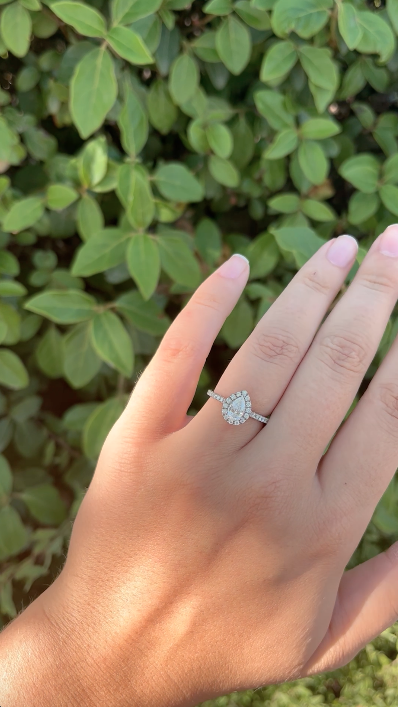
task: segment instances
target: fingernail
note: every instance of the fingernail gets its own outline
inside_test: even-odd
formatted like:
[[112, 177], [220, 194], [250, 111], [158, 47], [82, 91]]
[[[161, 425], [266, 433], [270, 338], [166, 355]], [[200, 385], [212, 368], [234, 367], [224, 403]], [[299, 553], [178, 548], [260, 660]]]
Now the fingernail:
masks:
[[218, 269], [218, 273], [223, 277], [230, 279], [236, 279], [241, 275], [247, 270], [249, 266], [249, 262], [247, 258], [240, 254], [235, 254]]
[[398, 257], [398, 224], [394, 224], [389, 226], [379, 239], [379, 249], [381, 253], [387, 256], [392, 257]]
[[332, 264], [341, 268], [346, 268], [356, 257], [358, 250], [358, 244], [355, 238], [349, 235], [343, 235], [338, 237], [334, 243], [332, 244], [327, 253], [327, 258]]

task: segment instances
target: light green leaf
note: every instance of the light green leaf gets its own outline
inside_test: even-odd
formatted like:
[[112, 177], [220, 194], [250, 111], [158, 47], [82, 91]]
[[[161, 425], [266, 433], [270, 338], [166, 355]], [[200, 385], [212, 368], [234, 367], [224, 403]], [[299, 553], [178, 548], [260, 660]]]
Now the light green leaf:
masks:
[[308, 199], [303, 201], [302, 208], [302, 212], [307, 216], [312, 219], [316, 221], [323, 222], [327, 222], [332, 221], [336, 219], [336, 215], [332, 208], [328, 205], [322, 202], [312, 199]]
[[228, 15], [233, 11], [233, 6], [231, 0], [211, 0], [204, 5], [203, 12], [208, 14], [213, 15], [223, 16]]
[[114, 267], [124, 261], [129, 234], [117, 228], [106, 228], [97, 235], [90, 238], [77, 252], [72, 268], [72, 275], [77, 276], [87, 277]]
[[129, 28], [120, 26], [116, 26], [109, 31], [107, 36], [107, 40], [116, 53], [133, 65], [144, 65], [154, 63], [154, 59], [145, 44], [141, 36]]
[[[0, 280], [0, 297], [19, 297], [23, 296], [27, 293], [27, 289], [20, 283], [13, 280]], [[1, 342], [1, 334], [0, 336], [0, 344]], [[0, 258], [0, 264], [1, 262], [1, 256]]]
[[252, 308], [246, 299], [242, 298], [238, 303], [233, 311], [226, 320], [222, 328], [221, 333], [222, 336], [231, 349], [237, 349], [244, 343], [252, 331], [254, 324], [254, 318]]
[[222, 238], [220, 230], [216, 222], [208, 218], [202, 218], [196, 226], [195, 235], [195, 246], [200, 255], [206, 263], [213, 265], [218, 261], [221, 256], [222, 248]]
[[277, 91], [265, 90], [261, 90], [254, 93], [254, 98], [257, 109], [260, 114], [264, 116], [271, 127], [275, 130], [280, 131], [294, 126], [294, 117], [286, 108], [286, 97]]
[[397, 0], [387, 0], [386, 5], [388, 16], [395, 32], [395, 34], [398, 34], [398, 4]]
[[101, 367], [101, 360], [94, 350], [91, 341], [91, 331], [90, 324], [85, 323], [73, 328], [64, 338], [64, 373], [68, 382], [73, 388], [78, 389], [83, 387], [89, 383], [97, 374]]
[[155, 213], [155, 206], [148, 175], [144, 167], [138, 165], [126, 164], [120, 169], [117, 190], [118, 195], [124, 205], [128, 219], [134, 228], [140, 230], [144, 230], [152, 223]]
[[107, 114], [113, 106], [117, 96], [117, 85], [113, 61], [109, 53], [103, 47], [99, 47], [85, 55], [77, 65], [73, 75], [70, 87], [70, 109], [73, 120], [82, 138], [85, 139], [97, 130], [103, 123]]
[[210, 146], [206, 135], [206, 131], [203, 125], [203, 121], [197, 120], [191, 121], [188, 127], [187, 134], [190, 144], [195, 151], [200, 154], [206, 154], [210, 152]]
[[328, 10], [333, 6], [332, 0], [278, 0], [275, 4], [272, 16], [272, 27], [276, 35], [280, 37], [284, 37], [294, 30], [301, 37], [306, 39], [315, 35], [326, 25], [329, 19], [329, 14]]
[[102, 360], [128, 378], [130, 378], [133, 371], [134, 357], [131, 339], [118, 316], [111, 311], [106, 311], [97, 314], [91, 322], [91, 341], [95, 351]]
[[194, 203], [202, 201], [204, 194], [202, 185], [184, 165], [179, 163], [169, 163], [158, 168], [154, 175], [154, 180], [159, 190], [163, 197], [172, 201], [188, 203]]
[[359, 190], [367, 194], [371, 194], [377, 191], [380, 167], [377, 159], [372, 154], [362, 154], [354, 156], [343, 162], [339, 169], [339, 172], [341, 176]]
[[23, 423], [37, 416], [39, 412], [43, 402], [41, 397], [36, 395], [25, 396], [25, 397], [11, 407], [10, 412], [10, 416], [12, 420], [18, 423]]
[[47, 290], [32, 297], [25, 305], [25, 309], [45, 317], [58, 324], [70, 324], [84, 321], [92, 318], [95, 314], [95, 308], [97, 304], [94, 298], [82, 291], [78, 290]]
[[130, 86], [126, 85], [125, 90], [125, 98], [123, 107], [118, 119], [118, 124], [121, 135], [121, 142], [125, 151], [129, 156], [134, 157], [140, 154], [148, 139], [148, 119], [145, 111], [140, 101]]
[[6, 251], [0, 251], [0, 273], [12, 276], [16, 276], [20, 273], [20, 268], [18, 260], [13, 253]]
[[104, 178], [107, 171], [108, 154], [107, 153], [107, 142], [105, 137], [102, 136], [86, 143], [78, 159], [78, 167], [80, 179], [83, 186], [88, 187], [92, 187], [96, 185]]
[[221, 61], [216, 48], [216, 33], [210, 30], [205, 32], [191, 43], [192, 48], [197, 56], [204, 61], [208, 63], [217, 63]]
[[100, 235], [104, 227], [104, 218], [97, 200], [85, 193], [81, 199], [80, 199], [77, 210], [77, 230], [83, 241], [87, 241], [91, 238]]
[[218, 183], [230, 188], [235, 188], [239, 186], [240, 180], [240, 174], [231, 161], [213, 154], [209, 159], [209, 170], [212, 176]]
[[300, 127], [299, 131], [302, 138], [313, 140], [320, 140], [329, 138], [341, 133], [341, 128], [340, 124], [332, 120], [325, 118], [311, 118], [303, 123]]
[[157, 238], [159, 249], [162, 267], [172, 280], [191, 289], [195, 289], [201, 283], [201, 274], [199, 265], [191, 251], [184, 238], [176, 234], [177, 235], [167, 235], [163, 234]]
[[270, 274], [275, 268], [280, 258], [280, 253], [272, 234], [265, 232], [256, 237], [252, 242], [247, 252], [250, 263], [250, 279], [256, 279], [263, 278]]
[[161, 134], [165, 135], [169, 133], [177, 118], [178, 112], [176, 107], [172, 101], [166, 84], [160, 78], [152, 83], [147, 98], [147, 104], [150, 122]]
[[370, 218], [376, 213], [380, 205], [380, 199], [377, 193], [369, 194], [361, 192], [356, 192], [350, 199], [349, 204], [348, 221], [354, 225], [358, 225]]
[[191, 99], [197, 91], [200, 77], [198, 67], [196, 61], [187, 54], [181, 54], [174, 62], [171, 68], [169, 82], [169, 91], [174, 102], [178, 105], [182, 105]]
[[170, 320], [161, 310], [153, 299], [146, 302], [138, 291], [136, 290], [124, 294], [116, 300], [115, 304], [119, 312], [139, 330], [157, 336], [163, 336], [170, 324]]
[[28, 542], [28, 533], [18, 513], [13, 507], [8, 505], [0, 510], [0, 561], [3, 561], [19, 553], [24, 550]]
[[338, 26], [341, 34], [349, 49], [354, 50], [358, 45], [363, 35], [363, 30], [359, 20], [355, 7], [348, 2], [340, 2], [337, 4], [338, 10]]
[[29, 378], [28, 373], [19, 357], [13, 352], [7, 349], [0, 349], [0, 384], [4, 385], [4, 387], [15, 390], [19, 390], [27, 387], [29, 383]]
[[127, 252], [127, 266], [132, 277], [135, 281], [144, 299], [147, 300], [152, 296], [157, 286], [160, 274], [160, 260], [159, 249], [155, 239], [146, 234], [137, 234], [130, 241]]
[[300, 47], [299, 52], [300, 61], [303, 68], [312, 83], [319, 87], [328, 91], [337, 89], [336, 72], [334, 64], [332, 60], [328, 49], [315, 47], [305, 45]]
[[270, 18], [267, 12], [264, 10], [254, 7], [249, 0], [238, 0], [234, 6], [234, 10], [245, 23], [256, 30], [262, 31], [270, 29], [271, 25]]
[[63, 362], [64, 356], [63, 343], [63, 339], [56, 327], [50, 326], [40, 340], [36, 349], [36, 360], [39, 367], [42, 372], [51, 379], [55, 379], [61, 377], [63, 374]]
[[395, 215], [398, 215], [398, 187], [390, 184], [387, 184], [380, 187], [379, 194], [382, 201], [384, 205], [389, 211]]
[[235, 75], [241, 74], [249, 62], [251, 54], [252, 45], [250, 33], [246, 27], [237, 19], [233, 15], [229, 15], [222, 23], [216, 34], [216, 48], [221, 60], [230, 72]]
[[6, 324], [6, 333], [3, 337], [2, 342], [7, 345], [17, 344], [20, 339], [21, 320], [19, 314], [15, 308], [5, 303], [0, 303], [0, 322]]
[[66, 519], [67, 515], [66, 505], [62, 499], [58, 490], [52, 484], [41, 484], [37, 486], [29, 487], [20, 494], [20, 498], [23, 500], [32, 516], [41, 523], [45, 525], [58, 526]]
[[114, 24], [123, 24], [127, 25], [144, 18], [158, 11], [163, 0], [113, 0], [111, 4], [112, 20]]
[[294, 213], [298, 211], [300, 207], [300, 200], [298, 195], [293, 193], [291, 194], [284, 194], [278, 195], [268, 200], [268, 206], [278, 212], [287, 214]]
[[366, 11], [356, 11], [363, 34], [361, 39], [356, 47], [357, 51], [364, 54], [371, 54], [375, 53], [379, 54], [381, 62], [385, 63], [391, 58], [394, 53], [396, 45], [396, 41], [393, 33], [387, 22], [379, 15], [374, 12]]
[[221, 123], [213, 123], [206, 129], [206, 137], [212, 151], [221, 158], [227, 159], [231, 156], [233, 149], [233, 137], [229, 128]]
[[104, 442], [111, 429], [121, 415], [125, 407], [125, 400], [122, 398], [113, 398], [98, 406], [88, 419], [84, 427], [83, 434], [83, 449], [86, 456], [90, 459], [96, 459], [99, 455]]
[[36, 86], [40, 79], [41, 74], [36, 67], [32, 66], [28, 66], [21, 69], [16, 78], [16, 87], [18, 91], [22, 92], [27, 92], [31, 90]]
[[388, 184], [398, 184], [398, 153], [393, 155], [387, 159], [383, 166], [383, 181]]
[[302, 170], [307, 179], [313, 184], [318, 185], [323, 184], [327, 177], [329, 170], [329, 162], [319, 144], [314, 141], [308, 140], [301, 143], [298, 152], [299, 163]]
[[66, 208], [76, 201], [79, 197], [78, 192], [74, 189], [63, 184], [53, 184], [48, 187], [46, 199], [48, 208], [56, 211], [60, 211]]
[[103, 38], [106, 34], [106, 25], [104, 17], [95, 9], [84, 3], [78, 2], [75, 0], [59, 0], [61, 1], [51, 3], [51, 11], [67, 24], [73, 26], [76, 31], [81, 34], [90, 37], [98, 37]]
[[312, 229], [305, 227], [284, 227], [278, 229], [272, 228], [271, 230], [276, 240], [279, 247], [284, 250], [294, 254], [300, 254], [304, 259], [308, 259], [313, 256], [325, 241], [318, 236]]
[[29, 197], [15, 202], [7, 214], [3, 222], [2, 227], [4, 231], [9, 232], [17, 233], [28, 228], [36, 223], [41, 217], [44, 211], [44, 207], [43, 200], [38, 197]]
[[29, 49], [30, 41], [30, 37], [32, 30], [32, 21], [29, 12], [17, 1], [6, 7], [2, 12], [0, 29], [2, 38], [6, 47], [11, 53], [20, 58], [25, 56]]
[[281, 41], [272, 45], [272, 46], [265, 55], [262, 63], [260, 77], [262, 82], [274, 85], [280, 84], [290, 72], [296, 64], [298, 56], [295, 46], [289, 41]]
[[277, 134], [274, 140], [264, 152], [264, 159], [269, 160], [275, 160], [280, 159], [293, 152], [297, 147], [299, 141], [297, 131], [292, 129], [286, 129]]

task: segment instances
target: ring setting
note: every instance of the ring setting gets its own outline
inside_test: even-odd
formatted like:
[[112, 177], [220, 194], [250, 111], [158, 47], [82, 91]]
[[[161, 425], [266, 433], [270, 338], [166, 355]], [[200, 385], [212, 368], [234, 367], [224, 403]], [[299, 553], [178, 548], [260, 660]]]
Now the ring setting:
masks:
[[240, 391], [231, 395], [227, 398], [222, 397], [211, 390], [208, 390], [207, 395], [222, 403], [222, 414], [225, 421], [232, 425], [237, 425], [244, 424], [250, 418], [254, 419], [263, 423], [263, 424], [267, 424], [269, 419], [252, 411], [250, 394], [246, 391]]

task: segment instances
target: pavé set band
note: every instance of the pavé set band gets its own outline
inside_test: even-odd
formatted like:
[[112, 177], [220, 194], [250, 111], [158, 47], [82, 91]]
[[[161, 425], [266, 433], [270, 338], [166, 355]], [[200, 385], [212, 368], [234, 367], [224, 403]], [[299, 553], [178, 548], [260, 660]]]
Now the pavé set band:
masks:
[[247, 391], [240, 391], [231, 395], [227, 398], [222, 397], [211, 390], [208, 390], [207, 395], [212, 398], [222, 403], [222, 414], [225, 421], [232, 425], [236, 425], [243, 424], [250, 418], [254, 419], [264, 424], [268, 423], [269, 419], [252, 411], [251, 406], [251, 400]]

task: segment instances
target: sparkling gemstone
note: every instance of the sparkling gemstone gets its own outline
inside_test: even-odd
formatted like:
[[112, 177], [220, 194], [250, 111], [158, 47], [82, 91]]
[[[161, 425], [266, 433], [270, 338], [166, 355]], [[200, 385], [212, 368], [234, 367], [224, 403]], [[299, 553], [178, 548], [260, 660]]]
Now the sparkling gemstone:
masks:
[[244, 417], [246, 410], [245, 400], [241, 397], [236, 397], [231, 403], [228, 408], [228, 417], [230, 421], [239, 424], [240, 419]]

